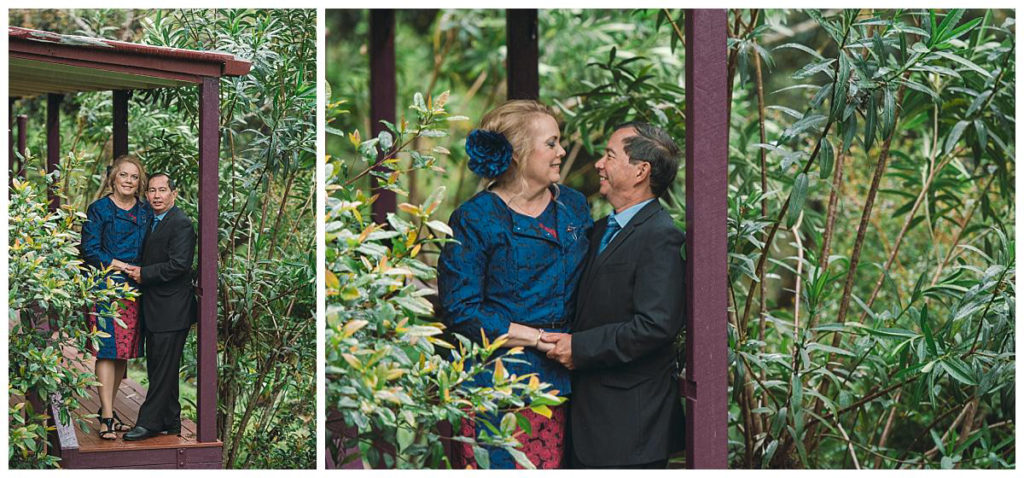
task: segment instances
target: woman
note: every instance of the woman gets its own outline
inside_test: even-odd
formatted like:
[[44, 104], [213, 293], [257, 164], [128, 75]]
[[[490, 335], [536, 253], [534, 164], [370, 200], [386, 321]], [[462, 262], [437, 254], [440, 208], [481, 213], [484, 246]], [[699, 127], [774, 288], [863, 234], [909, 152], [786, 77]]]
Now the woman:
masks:
[[[550, 110], [536, 101], [509, 101], [484, 116], [479, 127], [466, 138], [470, 170], [491, 181], [488, 187], [458, 207], [448, 221], [457, 242], [446, 244], [439, 261], [439, 291], [445, 323], [454, 331], [473, 340], [480, 340], [482, 330], [490, 341], [507, 333], [506, 347], [524, 347], [523, 363], [504, 363], [509, 374], [523, 375], [533, 373], [564, 397], [570, 393], [569, 372], [544, 354], [552, 345], [539, 341], [544, 331], [566, 332], [573, 315], [576, 289], [593, 224], [584, 195], [558, 183], [565, 150], [561, 147], [558, 125]], [[550, 419], [526, 410], [533, 434], [519, 436], [523, 451], [537, 468], [562, 468], [565, 443], [566, 410], [564, 404], [554, 408]], [[490, 468], [513, 468], [517, 465], [505, 450], [489, 450]], [[478, 378], [478, 385], [490, 385], [490, 373]], [[465, 457], [470, 465], [472, 453], [467, 450]], [[464, 426], [464, 436], [475, 431]], [[476, 434], [485, 427], [477, 425]]]
[[[128, 267], [139, 264], [145, 235], [152, 220], [152, 213], [148, 205], [140, 200], [140, 194], [146, 181], [144, 168], [137, 158], [124, 154], [115, 160], [108, 174], [107, 183], [111, 193], [89, 205], [87, 212], [87, 221], [82, 228], [82, 251], [86, 263], [100, 269], [111, 268], [108, 279], [116, 284], [126, 283], [135, 289], [139, 285], [125, 274]], [[140, 357], [140, 341], [139, 302], [129, 299], [122, 299], [113, 303], [95, 304], [87, 316], [88, 328], [104, 332], [98, 347], [91, 350], [96, 359], [95, 372], [100, 385], [99, 394], [101, 404], [99, 436], [103, 439], [116, 440], [116, 432], [131, 430], [113, 411], [114, 398], [125, 373], [128, 359]], [[99, 287], [107, 286], [102, 282]]]

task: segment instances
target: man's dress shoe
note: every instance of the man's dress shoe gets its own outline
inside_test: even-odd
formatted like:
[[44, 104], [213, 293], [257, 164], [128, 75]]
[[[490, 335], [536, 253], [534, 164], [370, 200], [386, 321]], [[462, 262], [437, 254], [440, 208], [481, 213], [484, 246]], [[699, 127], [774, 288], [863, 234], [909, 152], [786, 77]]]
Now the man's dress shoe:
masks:
[[137, 426], [129, 432], [126, 432], [123, 436], [124, 441], [136, 441], [141, 440], [160, 435], [163, 432], [159, 431], [151, 430], [141, 426]]

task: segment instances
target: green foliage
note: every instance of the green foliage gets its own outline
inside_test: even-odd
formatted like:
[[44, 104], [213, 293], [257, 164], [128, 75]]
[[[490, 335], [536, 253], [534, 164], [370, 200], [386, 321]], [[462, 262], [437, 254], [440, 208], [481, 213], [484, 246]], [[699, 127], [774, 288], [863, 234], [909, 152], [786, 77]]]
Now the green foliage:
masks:
[[[445, 189], [438, 189], [420, 204], [401, 203], [400, 212], [387, 214], [387, 226], [370, 221], [373, 199], [357, 184], [361, 177], [374, 175], [386, 188], [407, 197], [402, 184], [411, 172], [434, 172], [446, 148], [416, 149], [414, 145], [423, 137], [444, 138], [447, 122], [465, 119], [449, 115], [445, 109], [447, 91], [435, 99], [416, 93], [411, 108], [416, 119], [410, 122], [404, 118], [375, 137], [362, 142], [358, 130], [347, 136], [362, 158], [346, 160], [331, 159], [327, 161], [326, 260], [327, 309], [326, 354], [326, 394], [328, 407], [339, 412], [342, 429], [356, 432], [341, 436], [341, 447], [360, 451], [346, 455], [342, 461], [361, 459], [373, 467], [419, 468], [452, 466], [444, 454], [444, 443], [436, 425], [445, 421], [459, 425], [463, 419], [482, 421], [489, 429], [478, 437], [453, 437], [454, 442], [472, 444], [479, 466], [488, 467], [484, 445], [505, 448], [524, 468], [533, 466], [517, 448], [516, 428], [526, 421], [518, 413], [528, 408], [540, 414], [550, 414], [550, 407], [565, 400], [550, 393], [535, 375], [509, 376], [502, 362], [513, 361], [522, 348], [513, 349], [501, 358], [492, 357], [506, 339], [473, 341], [459, 335], [443, 338], [444, 324], [432, 321], [433, 305], [427, 298], [437, 292], [423, 284], [435, 278], [437, 270], [423, 261], [424, 256], [437, 252], [451, 232], [446, 223], [432, 218], [444, 198]], [[473, 386], [473, 378], [485, 374], [493, 374], [493, 387]], [[494, 427], [481, 416], [501, 416], [500, 426]], [[407, 160], [411, 166], [407, 170], [400, 165]]]
[[[14, 25], [45, 28], [71, 34], [98, 35], [159, 46], [228, 52], [253, 63], [249, 75], [220, 80], [220, 150], [218, 234], [219, 270], [218, 297], [218, 436], [224, 443], [225, 468], [314, 468], [316, 452], [315, 393], [316, 345], [315, 310], [315, 109], [316, 9], [247, 10], [36, 10], [10, 14]], [[129, 150], [143, 161], [148, 170], [172, 173], [179, 186], [178, 204], [192, 219], [198, 219], [198, 88], [180, 88], [134, 91], [129, 102]], [[62, 160], [61, 195], [78, 211], [101, 195], [102, 175], [110, 161], [111, 99], [109, 92], [66, 94], [61, 113]], [[36, 98], [17, 100], [13, 110], [29, 114], [29, 151], [40, 151], [46, 146], [42, 121], [45, 103]], [[190, 334], [181, 369], [184, 400], [196, 382], [195, 334]], [[194, 403], [182, 403], [185, 415], [196, 413]], [[29, 180], [38, 179], [30, 169]]]
[[[735, 467], [1005, 468], [1013, 466], [1014, 293], [1013, 216], [1013, 19], [995, 11], [841, 11], [811, 12], [732, 11], [729, 16], [751, 27], [730, 33], [731, 54], [738, 60], [756, 50], [764, 57], [760, 68], [752, 60], [739, 63], [731, 115], [729, 226], [730, 278], [731, 452]], [[796, 25], [809, 25], [799, 33], [774, 33]], [[765, 109], [758, 108], [758, 88], [764, 90]]]
[[[10, 407], [8, 413], [9, 437], [9, 467], [14, 468], [51, 468], [58, 465], [59, 458], [47, 454], [47, 434], [51, 400], [62, 405], [61, 416], [56, 417], [61, 423], [70, 424], [72, 412], [81, 407], [89, 388], [98, 385], [93, 374], [67, 365], [66, 353], [73, 356], [97, 342], [106, 333], [85, 328], [84, 311], [94, 304], [124, 298], [134, 299], [138, 294], [126, 284], [115, 286], [103, 271], [83, 268], [83, 262], [78, 258], [79, 228], [85, 216], [67, 207], [49, 212], [44, 192], [31, 183], [15, 179], [12, 183], [9, 211], [9, 321], [12, 325], [8, 343]], [[97, 320], [118, 320], [113, 312]], [[35, 396], [44, 409], [37, 409], [31, 404]], [[78, 424], [87, 430], [84, 420]]]
[[[739, 10], [729, 12], [730, 110], [728, 236], [729, 266], [730, 462], [737, 467], [1008, 468], [1014, 466], [1014, 307], [1013, 230], [1015, 27], [1012, 10], [841, 10], [837, 11]], [[598, 217], [605, 211], [591, 163], [611, 125], [642, 118], [665, 128], [681, 145], [685, 136], [682, 11], [540, 10], [538, 30], [542, 101], [556, 104], [564, 114], [567, 157], [562, 170], [565, 183], [586, 193]], [[458, 11], [401, 12], [396, 23], [400, 98], [434, 86], [450, 89], [458, 113], [477, 118], [505, 96], [502, 12]], [[328, 78], [350, 113], [333, 123], [343, 131], [368, 127], [365, 13], [328, 12]], [[409, 203], [421, 204], [442, 185], [451, 193], [433, 213], [442, 217], [481, 186], [468, 180], [461, 142], [471, 125], [449, 127], [451, 156], [437, 160], [450, 174], [409, 174]], [[683, 180], [678, 178], [665, 202], [679, 225], [685, 220]], [[355, 156], [357, 145], [329, 136], [327, 149]]]
[[[149, 17], [144, 40], [151, 44], [181, 48], [225, 51], [253, 62], [249, 75], [221, 80], [221, 127], [220, 270], [219, 351], [220, 436], [224, 443], [226, 466], [245, 468], [311, 468], [315, 466], [315, 349], [315, 252], [312, 208], [315, 196], [315, 10], [159, 10]], [[195, 135], [197, 102], [194, 88], [156, 90], [152, 102], [178, 111], [178, 121], [190, 125], [187, 136]], [[193, 191], [198, 177], [194, 151], [198, 141], [188, 140], [188, 154], [173, 154], [174, 142], [161, 147], [162, 155], [151, 162], [157, 169], [194, 171], [184, 181]]]

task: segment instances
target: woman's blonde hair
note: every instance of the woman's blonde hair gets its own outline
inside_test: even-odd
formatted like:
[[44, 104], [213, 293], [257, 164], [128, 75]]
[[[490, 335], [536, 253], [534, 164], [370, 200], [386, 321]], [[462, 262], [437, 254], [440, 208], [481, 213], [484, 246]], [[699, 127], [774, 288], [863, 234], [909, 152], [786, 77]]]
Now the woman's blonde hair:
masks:
[[493, 184], [505, 183], [522, 177], [526, 166], [527, 160], [533, 152], [534, 145], [532, 128], [534, 118], [538, 115], [545, 115], [555, 118], [554, 111], [545, 105], [533, 100], [510, 100], [487, 113], [481, 120], [480, 129], [502, 133], [512, 146], [513, 152], [511, 163], [506, 171], [493, 180]]
[[113, 194], [113, 183], [115, 175], [119, 172], [121, 168], [126, 162], [134, 165], [139, 169], [139, 179], [137, 188], [135, 194], [136, 198], [140, 197], [146, 186], [147, 182], [147, 178], [144, 167], [138, 158], [133, 155], [126, 154], [116, 158], [109, 168], [106, 180], [105, 190], [109, 190]]

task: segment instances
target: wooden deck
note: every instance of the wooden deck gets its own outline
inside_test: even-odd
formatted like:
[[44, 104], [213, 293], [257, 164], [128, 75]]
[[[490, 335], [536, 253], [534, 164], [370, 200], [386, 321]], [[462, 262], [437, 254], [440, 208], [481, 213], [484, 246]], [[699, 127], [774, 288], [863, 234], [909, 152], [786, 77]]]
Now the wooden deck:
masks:
[[[99, 424], [98, 418], [85, 418], [89, 428], [88, 433], [79, 428], [75, 420], [70, 424], [57, 424], [55, 436], [51, 441], [53, 453], [61, 457], [61, 467], [69, 468], [222, 468], [222, 442], [199, 443], [196, 437], [196, 425], [193, 421], [183, 419], [181, 435], [164, 435], [140, 441], [124, 441], [118, 433], [118, 440], [103, 440], [98, 437]], [[114, 405], [115, 411], [128, 426], [133, 426], [139, 410], [147, 392], [138, 384], [125, 378], [121, 383]], [[83, 406], [73, 413], [78, 419], [94, 413], [99, 409], [99, 398], [95, 389], [91, 389], [89, 396], [82, 400]], [[92, 370], [94, 361], [91, 357], [65, 351], [68, 366]], [[58, 416], [58, 411], [54, 408], [51, 415]]]

